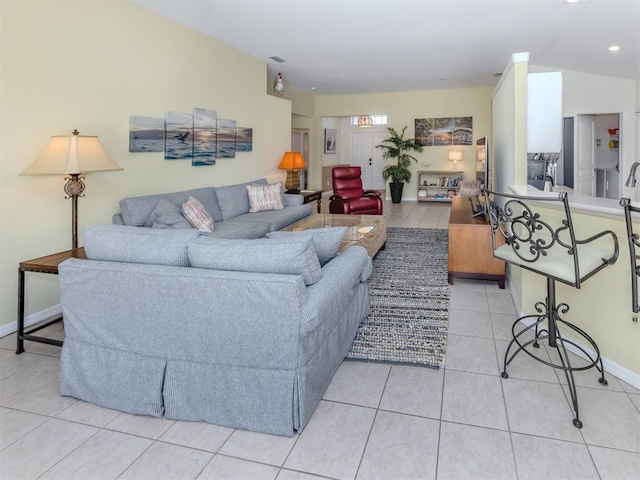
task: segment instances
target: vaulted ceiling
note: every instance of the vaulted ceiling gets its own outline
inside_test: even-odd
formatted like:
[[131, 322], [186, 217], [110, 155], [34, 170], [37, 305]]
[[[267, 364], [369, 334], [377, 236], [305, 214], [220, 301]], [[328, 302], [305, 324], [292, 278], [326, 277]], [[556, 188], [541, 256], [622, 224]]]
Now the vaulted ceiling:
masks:
[[[494, 86], [513, 53], [529, 52], [531, 65], [606, 75], [640, 81], [640, 0], [580, 0], [572, 4], [565, 0], [129, 0], [217, 39], [267, 63], [269, 77], [275, 77], [281, 71], [286, 84], [316, 94], [354, 94], [490, 86]], [[273, 61], [273, 55], [285, 59], [284, 64]], [[621, 48], [616, 52], [607, 51], [612, 44]]]

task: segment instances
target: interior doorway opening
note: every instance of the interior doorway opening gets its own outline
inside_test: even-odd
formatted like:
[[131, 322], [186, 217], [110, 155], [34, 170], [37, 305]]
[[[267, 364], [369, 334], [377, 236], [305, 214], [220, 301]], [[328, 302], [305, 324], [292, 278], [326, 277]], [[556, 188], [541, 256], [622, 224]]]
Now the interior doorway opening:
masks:
[[591, 196], [605, 198], [619, 199], [621, 190], [620, 168], [622, 161], [620, 153], [623, 140], [623, 133], [621, 127], [621, 113], [599, 113], [597, 114], [581, 114], [564, 119], [563, 184], [571, 187], [581, 193]]
[[[307, 166], [309, 165], [309, 129], [293, 128], [291, 134], [291, 151], [300, 152], [304, 159]], [[300, 190], [306, 190], [308, 187], [307, 168], [298, 170], [298, 174], [300, 183]]]

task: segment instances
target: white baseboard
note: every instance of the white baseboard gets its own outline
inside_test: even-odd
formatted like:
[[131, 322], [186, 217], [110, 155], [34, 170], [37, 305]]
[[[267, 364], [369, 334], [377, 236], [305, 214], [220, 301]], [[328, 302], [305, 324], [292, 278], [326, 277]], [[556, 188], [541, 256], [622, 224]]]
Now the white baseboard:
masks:
[[[605, 373], [609, 373], [621, 380], [637, 389], [640, 389], [640, 373], [634, 372], [601, 354]], [[508, 274], [507, 276], [507, 284], [515, 305], [517, 313], [518, 312], [520, 317], [527, 315], [522, 309], [518, 302], [517, 296], [515, 295]], [[583, 358], [585, 358], [582, 352], [577, 348], [570, 344], [566, 344], [566, 349]], [[578, 344], [588, 353], [595, 356], [595, 351], [591, 348], [586, 346], [582, 343], [572, 338]], [[532, 320], [528, 321], [524, 321], [523, 324], [528, 325], [533, 323], [535, 321]]]
[[[62, 312], [60, 303], [25, 317], [25, 328], [60, 315]], [[0, 338], [11, 334], [17, 331], [18, 324], [17, 320], [15, 321], [0, 327]]]

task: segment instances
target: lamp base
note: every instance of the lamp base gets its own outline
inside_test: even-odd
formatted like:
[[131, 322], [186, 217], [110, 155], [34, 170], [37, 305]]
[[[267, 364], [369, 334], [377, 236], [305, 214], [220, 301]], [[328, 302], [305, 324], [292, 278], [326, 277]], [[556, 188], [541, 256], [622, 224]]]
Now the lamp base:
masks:
[[300, 192], [300, 190], [298, 189], [294, 189], [290, 190], [286, 190], [285, 193], [290, 194], [299, 194]]
[[294, 170], [287, 170], [287, 177], [285, 183], [285, 188], [287, 189], [287, 193], [291, 193], [292, 191], [296, 191], [296, 193], [299, 193], [300, 182], [299, 179], [298, 170], [296, 169]]

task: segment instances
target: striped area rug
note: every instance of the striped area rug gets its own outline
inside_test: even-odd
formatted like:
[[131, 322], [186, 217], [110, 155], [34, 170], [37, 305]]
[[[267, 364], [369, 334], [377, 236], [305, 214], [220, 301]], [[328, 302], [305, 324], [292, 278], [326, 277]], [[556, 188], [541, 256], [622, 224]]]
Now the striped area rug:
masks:
[[369, 280], [371, 303], [371, 313], [361, 324], [346, 359], [379, 362], [420, 365], [435, 368], [443, 365], [446, 351], [450, 290], [447, 280], [448, 269], [447, 254], [448, 231], [444, 229], [425, 229], [389, 227], [387, 233], [386, 248], [378, 253], [373, 261], [373, 273]]

